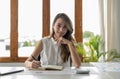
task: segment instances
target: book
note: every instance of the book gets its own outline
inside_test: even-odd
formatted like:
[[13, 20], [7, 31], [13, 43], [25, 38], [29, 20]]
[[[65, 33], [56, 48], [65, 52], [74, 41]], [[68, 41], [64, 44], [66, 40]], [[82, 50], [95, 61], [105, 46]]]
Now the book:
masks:
[[63, 69], [63, 66], [51, 65], [43, 65], [43, 66], [36, 68], [38, 69], [31, 68], [31, 70], [59, 70], [59, 71]]

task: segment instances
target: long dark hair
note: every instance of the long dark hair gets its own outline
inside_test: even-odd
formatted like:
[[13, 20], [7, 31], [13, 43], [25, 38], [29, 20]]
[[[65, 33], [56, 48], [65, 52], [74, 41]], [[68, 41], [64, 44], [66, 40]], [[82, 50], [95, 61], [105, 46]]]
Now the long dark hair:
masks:
[[[74, 40], [72, 36], [73, 30], [73, 26], [71, 21], [69, 17], [64, 13], [61, 13], [57, 14], [53, 22], [52, 26], [54, 26], [54, 25], [58, 18], [59, 19], [60, 18], [64, 20], [65, 21], [65, 25], [67, 29], [67, 33], [63, 36], [64, 38], [69, 40], [69, 41], [73, 42]], [[69, 55], [70, 57], [70, 52], [68, 46], [65, 44], [61, 44], [60, 48], [61, 46], [61, 57], [63, 61], [64, 62], [68, 61]], [[54, 33], [55, 33], [52, 27], [52, 32], [50, 36], [50, 37], [54, 37]]]

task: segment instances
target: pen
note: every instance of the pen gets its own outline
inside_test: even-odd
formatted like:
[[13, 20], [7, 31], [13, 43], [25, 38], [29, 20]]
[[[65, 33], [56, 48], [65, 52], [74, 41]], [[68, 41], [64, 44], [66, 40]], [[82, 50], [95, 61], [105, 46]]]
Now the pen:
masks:
[[34, 60], [38, 61], [35, 57], [31, 55]]

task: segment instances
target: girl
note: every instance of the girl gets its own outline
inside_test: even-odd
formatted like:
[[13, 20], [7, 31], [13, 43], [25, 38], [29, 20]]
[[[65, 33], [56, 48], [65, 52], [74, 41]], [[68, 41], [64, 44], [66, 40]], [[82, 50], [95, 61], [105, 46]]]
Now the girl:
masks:
[[[58, 13], [60, 14], [57, 14], [53, 22], [52, 28], [52, 32], [50, 36], [42, 38], [38, 43], [38, 44], [30, 57], [28, 57], [28, 58], [25, 62], [25, 67], [30, 68], [38, 68], [39, 66], [46, 65], [59, 65], [65, 67], [70, 67], [70, 63], [71, 61], [73, 65], [77, 68], [79, 67], [81, 63], [78, 53], [77, 54], [76, 49], [74, 45], [74, 40], [72, 36], [73, 31], [73, 27], [71, 21], [67, 15], [63, 13]], [[34, 60], [40, 55], [41, 59], [38, 61]]]

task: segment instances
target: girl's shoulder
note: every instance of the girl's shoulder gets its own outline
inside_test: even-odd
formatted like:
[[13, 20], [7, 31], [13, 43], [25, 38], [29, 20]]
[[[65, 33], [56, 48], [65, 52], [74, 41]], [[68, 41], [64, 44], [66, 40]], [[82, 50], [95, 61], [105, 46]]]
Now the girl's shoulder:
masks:
[[50, 36], [46, 36], [41, 39], [43, 41], [50, 41], [51, 39], [51, 37]]

